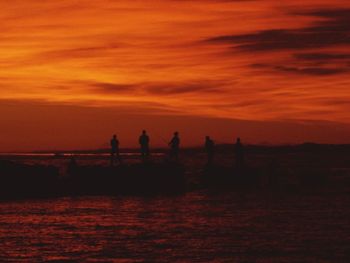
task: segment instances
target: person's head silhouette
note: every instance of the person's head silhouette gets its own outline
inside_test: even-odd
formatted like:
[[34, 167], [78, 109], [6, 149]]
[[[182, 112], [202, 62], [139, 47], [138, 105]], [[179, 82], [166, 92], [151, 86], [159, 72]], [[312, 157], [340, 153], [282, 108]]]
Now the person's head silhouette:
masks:
[[146, 135], [146, 130], [143, 130], [142, 133], [144, 135]]

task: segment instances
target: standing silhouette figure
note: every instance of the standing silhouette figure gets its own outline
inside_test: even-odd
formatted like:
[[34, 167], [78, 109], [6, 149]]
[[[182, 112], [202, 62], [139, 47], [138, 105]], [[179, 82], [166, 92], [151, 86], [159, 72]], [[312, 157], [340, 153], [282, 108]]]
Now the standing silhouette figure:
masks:
[[149, 145], [150, 139], [145, 130], [143, 130], [141, 136], [139, 138], [140, 149], [141, 155], [142, 160], [144, 161], [148, 158], [150, 153], [149, 149]]
[[110, 163], [111, 161], [111, 166], [112, 166], [117, 162], [121, 163], [121, 161], [119, 149], [119, 140], [117, 139], [117, 135], [113, 135], [113, 136], [110, 142], [111, 148], [111, 158]]
[[170, 159], [172, 159], [176, 161], [178, 161], [178, 159], [180, 143], [179, 133], [177, 132], [175, 132], [173, 137], [169, 143], [168, 145], [169, 145], [171, 149], [170, 150]]
[[235, 151], [236, 163], [237, 168], [242, 168], [245, 164], [244, 152], [244, 148], [241, 142], [241, 139], [238, 137], [236, 141], [235, 147]]
[[205, 139], [205, 150], [207, 154], [207, 165], [211, 165], [213, 163], [214, 151], [215, 144], [213, 140], [209, 137], [211, 136], [206, 136]]

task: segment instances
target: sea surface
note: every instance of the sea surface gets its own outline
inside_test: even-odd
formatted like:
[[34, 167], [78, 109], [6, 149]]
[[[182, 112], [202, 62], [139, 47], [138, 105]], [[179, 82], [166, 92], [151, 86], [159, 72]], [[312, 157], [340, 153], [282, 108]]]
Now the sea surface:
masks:
[[[281, 193], [242, 191], [211, 191], [203, 189], [195, 189], [184, 194], [176, 196], [137, 197], [125, 196], [68, 197], [42, 200], [0, 201], [0, 262], [198, 262], [259, 262], [263, 263], [324, 262], [350, 262], [350, 195], [348, 190], [320, 191]], [[68, 160], [56, 160], [51, 163], [64, 163]]]
[[310, 195], [269, 196], [269, 194], [225, 193], [212, 193], [196, 191], [181, 196], [144, 198], [128, 197], [90, 197], [4, 202], [0, 204], [0, 262], [345, 262], [349, 262], [350, 235], [349, 214], [349, 196], [344, 194], [328, 196]]

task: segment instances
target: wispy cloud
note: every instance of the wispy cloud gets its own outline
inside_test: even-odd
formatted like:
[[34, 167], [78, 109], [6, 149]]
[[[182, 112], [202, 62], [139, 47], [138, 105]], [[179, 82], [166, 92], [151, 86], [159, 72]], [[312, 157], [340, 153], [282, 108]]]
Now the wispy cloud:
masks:
[[247, 34], [237, 35], [227, 35], [219, 36], [208, 39], [209, 42], [226, 43], [231, 43], [236, 48], [249, 51], [264, 51], [295, 50], [330, 47], [337, 45], [350, 45], [350, 36], [348, 33], [350, 29], [350, 9], [345, 9], [323, 10], [324, 9], [315, 11], [296, 14], [297, 17], [302, 14], [306, 16], [312, 16], [325, 19], [313, 23], [313, 25], [295, 29], [279, 29], [265, 30]]

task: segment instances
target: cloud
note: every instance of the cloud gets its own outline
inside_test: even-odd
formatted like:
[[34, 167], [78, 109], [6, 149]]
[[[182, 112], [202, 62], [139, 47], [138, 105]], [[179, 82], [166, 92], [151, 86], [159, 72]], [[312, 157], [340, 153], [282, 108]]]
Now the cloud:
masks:
[[[259, 31], [247, 34], [235, 35], [226, 35], [214, 37], [206, 40], [210, 43], [221, 44], [230, 44], [230, 49], [253, 52], [264, 54], [270, 54], [270, 58], [261, 63], [258, 62], [250, 64], [252, 68], [257, 68], [277, 71], [281, 73], [289, 73], [313, 76], [328, 76], [350, 72], [350, 54], [343, 52], [334, 52], [335, 48], [350, 46], [350, 9], [341, 9], [325, 10], [323, 9], [304, 12], [291, 13], [295, 16], [306, 16], [318, 19], [310, 25], [296, 29], [272, 29]], [[284, 54], [282, 59], [278, 59], [270, 52], [279, 52]]]
[[329, 68], [313, 67], [299, 68], [295, 67], [277, 66], [276, 65], [275, 69], [282, 71], [297, 73], [303, 74], [316, 75], [320, 76], [337, 74], [339, 73], [343, 73], [347, 72], [347, 70], [339, 68], [340, 69], [334, 68]]
[[216, 81], [215, 82], [211, 81], [197, 80], [199, 81], [180, 82], [176, 83], [172, 82], [151, 82], [147, 83], [125, 84], [106, 83], [102, 82], [94, 83], [90, 83], [89, 86], [92, 87], [92, 91], [98, 93], [106, 94], [110, 94], [135, 93], [142, 95], [168, 96], [190, 94], [196, 94], [224, 92], [225, 90], [224, 86], [225, 84], [224, 82]]
[[61, 49], [53, 50], [42, 52], [34, 57], [34, 59], [39, 60], [48, 61], [48, 59], [58, 61], [56, 60], [60, 60], [64, 61], [68, 59], [89, 59], [95, 57], [99, 58], [102, 57], [107, 57], [109, 52], [116, 49], [120, 47], [121, 46], [115, 43], [110, 43], [105, 45], [97, 46], [89, 46], [76, 48], [66, 49]]
[[314, 25], [298, 29], [279, 29], [265, 30], [248, 34], [236, 35], [228, 35], [218, 36], [206, 40], [212, 43], [230, 43], [233, 47], [248, 51], [276, 51], [292, 49], [298, 50], [302, 49], [321, 48], [339, 45], [350, 45], [350, 34], [348, 33], [350, 30], [350, 9], [337, 9], [333, 10], [321, 10], [310, 12], [301, 13], [295, 15], [306, 15], [326, 19], [314, 23]]
[[118, 84], [101, 82], [97, 82], [97, 83], [90, 84], [90, 87], [92, 87], [92, 91], [94, 92], [108, 94], [112, 94], [114, 95], [122, 93], [128, 93], [137, 91], [138, 86], [137, 85], [129, 84]]
[[294, 56], [296, 59], [313, 61], [320, 62], [327, 62], [337, 60], [341, 60], [339, 61], [345, 60], [349, 60], [350, 62], [350, 54], [346, 53], [296, 53], [298, 54], [294, 54]]
[[261, 64], [252, 64], [251, 66], [255, 68], [262, 68], [271, 69], [277, 71], [283, 72], [300, 74], [318, 76], [324, 76], [338, 74], [345, 73], [349, 71], [350, 71], [350, 67], [337, 68], [321, 67], [314, 66], [309, 67], [301, 66], [287, 66], [281, 65]]
[[199, 93], [203, 94], [204, 93], [214, 93], [222, 91], [223, 90], [219, 87], [219, 83], [211, 83], [210, 81], [206, 83], [205, 81], [197, 81], [199, 82], [190, 83], [192, 82], [186, 83], [175, 83], [157, 84], [146, 87], [146, 90], [148, 93], [160, 95], [170, 95], [182, 94]]

